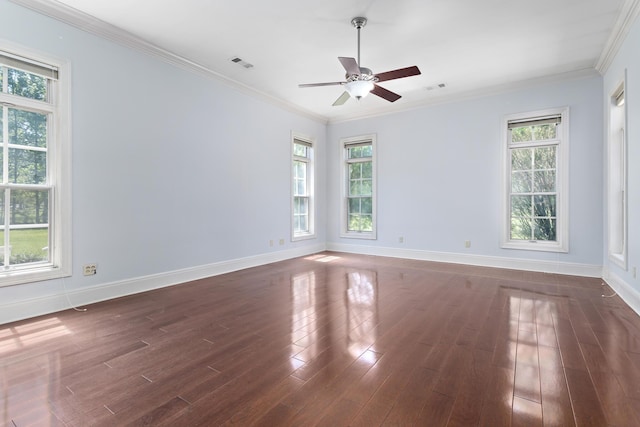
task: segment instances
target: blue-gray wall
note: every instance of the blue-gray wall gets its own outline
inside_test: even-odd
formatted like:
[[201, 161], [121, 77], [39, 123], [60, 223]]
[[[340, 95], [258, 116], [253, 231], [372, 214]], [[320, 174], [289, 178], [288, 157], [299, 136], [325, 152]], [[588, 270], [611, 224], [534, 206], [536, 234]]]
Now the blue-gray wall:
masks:
[[[628, 69], [629, 147], [629, 267], [640, 265], [640, 189], [640, 171], [634, 165], [640, 161], [640, 134], [634, 131], [640, 110], [633, 102], [635, 82], [640, 80], [640, 30], [637, 23], [606, 75], [565, 80], [373, 118], [326, 124], [253, 96], [212, 77], [178, 67], [160, 59], [101, 38], [6, 1], [0, 0], [0, 39], [70, 61], [72, 71], [73, 276], [66, 279], [0, 288], [0, 323], [66, 308], [72, 303], [80, 304], [326, 249], [598, 276], [610, 274], [635, 310], [640, 312], [638, 280], [608, 262], [606, 251], [604, 107], [604, 99], [624, 68]], [[570, 110], [569, 254], [500, 249], [502, 169], [502, 118], [507, 114], [568, 106]], [[340, 235], [340, 138], [373, 133], [377, 134], [378, 176], [378, 240], [341, 239]], [[316, 164], [317, 238], [295, 242], [290, 241], [290, 132], [297, 132], [316, 138]], [[82, 264], [98, 262], [98, 275], [84, 278]]]

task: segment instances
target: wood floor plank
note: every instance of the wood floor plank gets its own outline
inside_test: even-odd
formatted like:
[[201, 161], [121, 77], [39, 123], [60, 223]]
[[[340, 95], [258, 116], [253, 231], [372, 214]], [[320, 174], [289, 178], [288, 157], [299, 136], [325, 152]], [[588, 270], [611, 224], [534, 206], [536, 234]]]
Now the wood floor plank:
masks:
[[568, 387], [572, 402], [576, 421], [579, 426], [603, 426], [607, 424], [607, 421], [603, 411], [594, 385], [588, 373], [580, 369], [565, 368]]
[[618, 297], [604, 298], [601, 279], [330, 252], [324, 252], [90, 305], [87, 312], [66, 311], [0, 326], [0, 425], [102, 426], [123, 425], [316, 425], [537, 426], [640, 426], [640, 318]]

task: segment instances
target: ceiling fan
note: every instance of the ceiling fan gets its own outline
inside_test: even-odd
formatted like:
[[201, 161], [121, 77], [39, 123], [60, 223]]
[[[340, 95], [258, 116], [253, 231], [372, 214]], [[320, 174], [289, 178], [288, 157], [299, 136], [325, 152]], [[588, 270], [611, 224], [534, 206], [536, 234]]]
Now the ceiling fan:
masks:
[[351, 96], [359, 100], [364, 97], [370, 92], [390, 102], [395, 102], [402, 96], [377, 85], [377, 83], [422, 74], [417, 66], [413, 66], [380, 73], [374, 75], [370, 69], [360, 66], [360, 30], [367, 24], [367, 19], [363, 17], [356, 17], [351, 20], [352, 25], [357, 29], [358, 37], [358, 61], [350, 57], [337, 57], [346, 71], [346, 81], [321, 83], [299, 84], [299, 88], [339, 85], [345, 86], [345, 91], [333, 104], [333, 106], [343, 105]]

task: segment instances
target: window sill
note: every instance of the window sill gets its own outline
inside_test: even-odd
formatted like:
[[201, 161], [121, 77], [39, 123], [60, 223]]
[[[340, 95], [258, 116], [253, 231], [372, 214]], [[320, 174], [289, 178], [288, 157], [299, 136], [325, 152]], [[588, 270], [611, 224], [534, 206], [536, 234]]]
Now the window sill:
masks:
[[376, 233], [372, 232], [373, 233], [367, 233], [361, 232], [363, 233], [353, 232], [349, 232], [347, 233], [343, 233], [339, 236], [342, 238], [362, 239], [367, 240], [376, 240], [377, 238]]
[[555, 242], [551, 243], [547, 243], [540, 241], [529, 241], [523, 242], [509, 241], [507, 242], [503, 242], [501, 246], [504, 249], [528, 250], [531, 251], [555, 252], [560, 253], [568, 253], [568, 248], [560, 243]]
[[45, 265], [39, 267], [20, 269], [19, 268], [6, 271], [0, 271], [0, 287], [5, 287], [29, 283], [56, 279], [71, 276], [70, 272], [67, 271], [62, 268], [49, 265]]
[[316, 237], [315, 233], [306, 233], [302, 234], [294, 235], [291, 239], [292, 242], [299, 241], [314, 239], [316, 238]]

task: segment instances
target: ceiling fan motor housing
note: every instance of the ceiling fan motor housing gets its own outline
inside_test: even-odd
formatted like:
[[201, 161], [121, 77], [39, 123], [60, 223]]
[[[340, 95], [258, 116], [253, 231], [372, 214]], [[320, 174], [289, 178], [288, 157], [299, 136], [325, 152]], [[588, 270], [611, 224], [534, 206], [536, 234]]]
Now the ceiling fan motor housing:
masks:
[[371, 81], [376, 82], [378, 81], [377, 77], [373, 74], [371, 69], [364, 67], [359, 67], [360, 71], [360, 74], [345, 74], [347, 82], [355, 81], [359, 80], [364, 81]]

